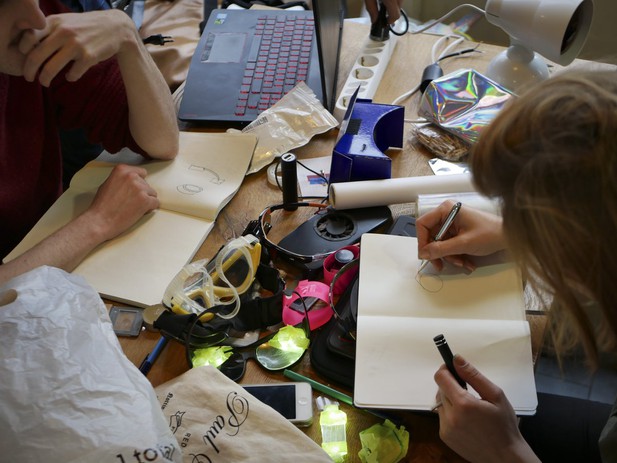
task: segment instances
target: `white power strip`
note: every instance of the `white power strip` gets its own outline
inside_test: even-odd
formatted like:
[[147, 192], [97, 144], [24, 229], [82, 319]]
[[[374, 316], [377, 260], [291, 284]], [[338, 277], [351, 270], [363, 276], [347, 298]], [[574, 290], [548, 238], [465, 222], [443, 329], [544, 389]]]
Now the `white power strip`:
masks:
[[367, 36], [363, 47], [354, 64], [335, 105], [334, 112], [334, 116], [341, 123], [347, 109], [350, 98], [359, 86], [358, 98], [372, 99], [378, 87], [384, 72], [389, 62], [399, 37], [391, 33], [389, 39], [385, 41], [376, 41]]

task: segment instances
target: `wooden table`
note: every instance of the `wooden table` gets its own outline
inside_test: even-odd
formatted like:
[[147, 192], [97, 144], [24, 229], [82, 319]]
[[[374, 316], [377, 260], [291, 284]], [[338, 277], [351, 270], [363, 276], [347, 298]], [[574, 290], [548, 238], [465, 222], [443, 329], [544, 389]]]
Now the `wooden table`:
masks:
[[[233, 199], [219, 215], [214, 228], [194, 259], [211, 258], [220, 247], [231, 238], [241, 234], [250, 219], [255, 219], [266, 206], [281, 202], [282, 196], [280, 191], [267, 183], [265, 169], [257, 173], [247, 176], [241, 188]], [[378, 103], [390, 103], [397, 97], [418, 84], [423, 68], [431, 62], [431, 48], [438, 37], [427, 35], [408, 35], [400, 39], [374, 99]], [[399, 414], [406, 428], [410, 433], [410, 446], [406, 461], [413, 462], [452, 462], [464, 461], [440, 441], [438, 434], [438, 417], [433, 414], [405, 412]], [[432, 174], [427, 162], [431, 156], [416, 146], [411, 133], [411, 124], [405, 124], [404, 149], [391, 152], [394, 176], [401, 177]], [[147, 377], [156, 386], [185, 372], [187, 368], [183, 347], [179, 343], [170, 342], [156, 362]], [[345, 26], [339, 78], [339, 89], [343, 85], [368, 33], [368, 27], [348, 22]], [[359, 461], [357, 454], [361, 447], [358, 437], [359, 432], [382, 420], [367, 412], [341, 405], [348, 416], [347, 437], [349, 451], [346, 462]], [[467, 58], [456, 58], [443, 61], [442, 68], [446, 74], [462, 68], [474, 68], [482, 73], [493, 55], [502, 49], [494, 46], [480, 45], [477, 53], [469, 54]], [[138, 366], [159, 338], [158, 333], [145, 331], [137, 338], [121, 338], [121, 344], [128, 358]], [[294, 151], [300, 160], [313, 157], [330, 155], [338, 131], [332, 129], [329, 133], [315, 137], [308, 145]], [[268, 372], [260, 367], [253, 361], [249, 361], [242, 383], [262, 383], [287, 381], [281, 372]], [[297, 372], [349, 394], [345, 389], [340, 387], [315, 373], [306, 354], [300, 363], [292, 368]], [[533, 345], [536, 354], [541, 343], [544, 331], [544, 316], [530, 316]], [[299, 212], [289, 213], [287, 219], [276, 227], [283, 237], [306, 218]], [[406, 107], [406, 119], [415, 119], [419, 95], [415, 96], [403, 102]], [[305, 433], [317, 442], [322, 443], [317, 413], [313, 425], [304, 429]], [[393, 213], [397, 214], [405, 210], [405, 205], [393, 206]]]

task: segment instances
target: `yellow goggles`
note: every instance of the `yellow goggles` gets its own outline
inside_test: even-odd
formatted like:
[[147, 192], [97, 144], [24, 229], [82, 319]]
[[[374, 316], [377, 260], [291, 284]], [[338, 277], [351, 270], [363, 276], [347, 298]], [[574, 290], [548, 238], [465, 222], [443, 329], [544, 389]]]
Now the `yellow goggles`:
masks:
[[[236, 315], [240, 307], [240, 296], [249, 290], [254, 280], [261, 256], [261, 246], [259, 240], [252, 235], [245, 235], [229, 242], [223, 246], [212, 260], [205, 259], [188, 264], [177, 274], [168, 287], [163, 298], [163, 304], [176, 313], [183, 314], [192, 313], [199, 314], [209, 308], [228, 305], [233, 307], [229, 312], [216, 311], [221, 318], [231, 318]], [[212, 318], [215, 314], [206, 312], [200, 319], [206, 321]]]

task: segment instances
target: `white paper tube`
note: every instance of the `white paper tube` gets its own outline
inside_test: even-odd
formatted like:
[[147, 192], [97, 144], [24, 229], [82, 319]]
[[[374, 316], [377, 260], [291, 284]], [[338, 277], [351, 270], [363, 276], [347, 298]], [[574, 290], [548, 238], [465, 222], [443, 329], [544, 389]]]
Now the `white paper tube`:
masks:
[[487, 212], [498, 215], [501, 213], [499, 200], [491, 199], [474, 192], [456, 192], [458, 193], [422, 194], [418, 196], [416, 209], [418, 217], [434, 209], [447, 199], [460, 202], [464, 205]]
[[329, 198], [330, 204], [337, 210], [398, 204], [416, 202], [419, 194], [426, 194], [473, 192], [472, 178], [470, 172], [461, 174], [443, 175], [435, 176], [435, 175], [377, 180], [335, 183], [330, 185]]

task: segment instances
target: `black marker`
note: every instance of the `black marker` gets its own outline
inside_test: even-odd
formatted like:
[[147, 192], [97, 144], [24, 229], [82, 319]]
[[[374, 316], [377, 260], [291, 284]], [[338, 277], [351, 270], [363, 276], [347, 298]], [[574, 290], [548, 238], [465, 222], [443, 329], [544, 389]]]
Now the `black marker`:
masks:
[[467, 389], [467, 385], [464, 380], [462, 380], [456, 371], [453, 362], [453, 355], [451, 350], [443, 334], [439, 334], [433, 338], [434, 341], [444, 361], [447, 368], [457, 381], [462, 388]]

